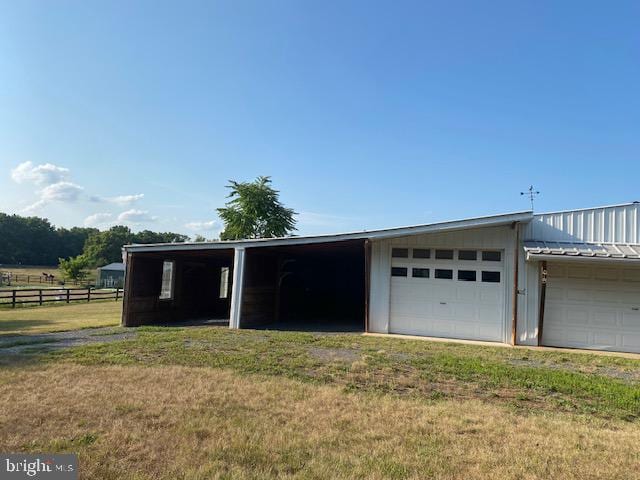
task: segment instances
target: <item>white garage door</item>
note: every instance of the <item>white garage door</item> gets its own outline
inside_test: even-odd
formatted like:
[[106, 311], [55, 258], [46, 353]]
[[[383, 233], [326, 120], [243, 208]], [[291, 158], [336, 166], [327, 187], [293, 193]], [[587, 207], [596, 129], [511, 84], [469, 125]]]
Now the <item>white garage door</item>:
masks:
[[502, 251], [444, 249], [426, 248], [393, 248], [392, 255], [390, 314], [390, 332], [404, 334], [493, 341], [503, 341], [505, 289]]
[[568, 347], [631, 352], [640, 352], [640, 268], [625, 268], [606, 266], [584, 266], [548, 263], [548, 278], [542, 344], [550, 346]]

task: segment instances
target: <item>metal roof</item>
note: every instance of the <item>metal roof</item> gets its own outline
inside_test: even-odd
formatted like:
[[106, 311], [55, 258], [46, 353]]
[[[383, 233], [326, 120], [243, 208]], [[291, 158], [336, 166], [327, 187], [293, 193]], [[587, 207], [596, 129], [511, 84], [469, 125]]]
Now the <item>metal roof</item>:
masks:
[[197, 250], [263, 247], [285, 245], [297, 245], [334, 242], [358, 239], [381, 239], [465, 229], [506, 225], [516, 222], [529, 222], [534, 217], [531, 211], [518, 212], [427, 224], [377, 230], [312, 236], [298, 236], [278, 238], [258, 239], [231, 241], [142, 244], [127, 245], [123, 248], [128, 252], [161, 251]]
[[527, 260], [585, 260], [636, 262], [640, 265], [640, 245], [626, 244], [580, 243], [538, 241], [524, 241], [524, 248], [527, 255]]
[[99, 268], [101, 270], [119, 270], [124, 271], [125, 269], [125, 264], [123, 263], [114, 262], [114, 263], [109, 264]]

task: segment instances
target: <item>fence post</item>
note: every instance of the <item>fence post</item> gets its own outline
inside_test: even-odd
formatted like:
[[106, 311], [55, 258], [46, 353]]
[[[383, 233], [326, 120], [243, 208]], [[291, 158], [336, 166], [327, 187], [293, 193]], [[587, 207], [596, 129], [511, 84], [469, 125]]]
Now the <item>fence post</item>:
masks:
[[30, 283], [29, 280], [29, 275], [27, 275], [27, 284]]
[[119, 297], [118, 294], [119, 296], [119, 289], [117, 286], [116, 291], [115, 300], [117, 301]]
[[12, 292], [12, 308], [15, 308], [16, 302], [16, 292], [15, 288]]
[[90, 302], [91, 296], [91, 291], [89, 286], [87, 289], [87, 302]]
[[42, 290], [41, 288], [39, 291], [39, 304], [41, 307], [43, 303]]
[[70, 303], [70, 290], [68, 287], [66, 290], [66, 302], [67, 304]]

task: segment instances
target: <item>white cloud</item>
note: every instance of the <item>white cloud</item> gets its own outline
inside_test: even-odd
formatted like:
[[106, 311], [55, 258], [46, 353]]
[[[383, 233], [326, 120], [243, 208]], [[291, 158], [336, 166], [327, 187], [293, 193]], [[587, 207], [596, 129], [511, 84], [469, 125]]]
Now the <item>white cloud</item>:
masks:
[[20, 164], [11, 171], [11, 178], [17, 183], [33, 183], [39, 186], [49, 185], [61, 182], [66, 179], [69, 173], [69, 169], [48, 163], [34, 166], [31, 160]]
[[92, 227], [105, 226], [111, 223], [113, 216], [111, 213], [96, 213], [89, 216], [84, 219], [84, 225], [87, 227]]
[[185, 224], [185, 227], [191, 230], [196, 231], [209, 231], [218, 229], [218, 223], [212, 220], [210, 221], [193, 221]]
[[67, 202], [69, 203], [77, 201], [80, 195], [84, 190], [82, 186], [69, 182], [64, 181], [49, 185], [40, 191], [41, 199], [47, 202], [52, 201]]
[[103, 202], [112, 203], [121, 206], [128, 206], [144, 198], [144, 194], [134, 194], [130, 195], [123, 195], [111, 197], [105, 197], [93, 196], [89, 199], [94, 202]]
[[120, 223], [136, 224], [150, 222], [155, 222], [157, 219], [157, 217], [149, 215], [149, 212], [144, 210], [130, 209], [119, 214], [117, 218], [117, 222]]

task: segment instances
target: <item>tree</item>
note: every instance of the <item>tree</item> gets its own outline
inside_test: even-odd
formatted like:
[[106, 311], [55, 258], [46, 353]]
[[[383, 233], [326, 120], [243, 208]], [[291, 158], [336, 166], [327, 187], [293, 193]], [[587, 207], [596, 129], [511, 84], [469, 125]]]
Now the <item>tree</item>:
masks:
[[120, 226], [114, 226], [107, 230], [90, 235], [85, 243], [83, 254], [88, 260], [90, 267], [99, 267], [109, 263], [118, 262], [122, 262], [122, 247], [127, 244], [141, 243], [169, 243], [184, 242], [188, 240], [188, 236], [171, 232], [156, 232], [145, 230], [138, 233], [133, 233], [129, 227], [118, 225]]
[[89, 260], [83, 255], [79, 255], [77, 256], [66, 259], [62, 258], [59, 259], [59, 267], [66, 279], [69, 279], [77, 281], [83, 281], [88, 275]]
[[232, 189], [228, 197], [232, 199], [227, 202], [225, 208], [218, 208], [217, 211], [226, 226], [220, 236], [221, 240], [251, 239], [262, 238], [282, 237], [290, 235], [296, 228], [295, 211], [285, 207], [279, 200], [279, 192], [271, 187], [271, 177], [261, 176], [252, 182], [242, 182], [230, 181], [226, 188]]
[[132, 242], [133, 234], [128, 226], [113, 226], [108, 230], [89, 236], [85, 244], [83, 254], [87, 259], [91, 267], [96, 267], [103, 266], [110, 263], [122, 261], [122, 255], [121, 251], [123, 246]]

